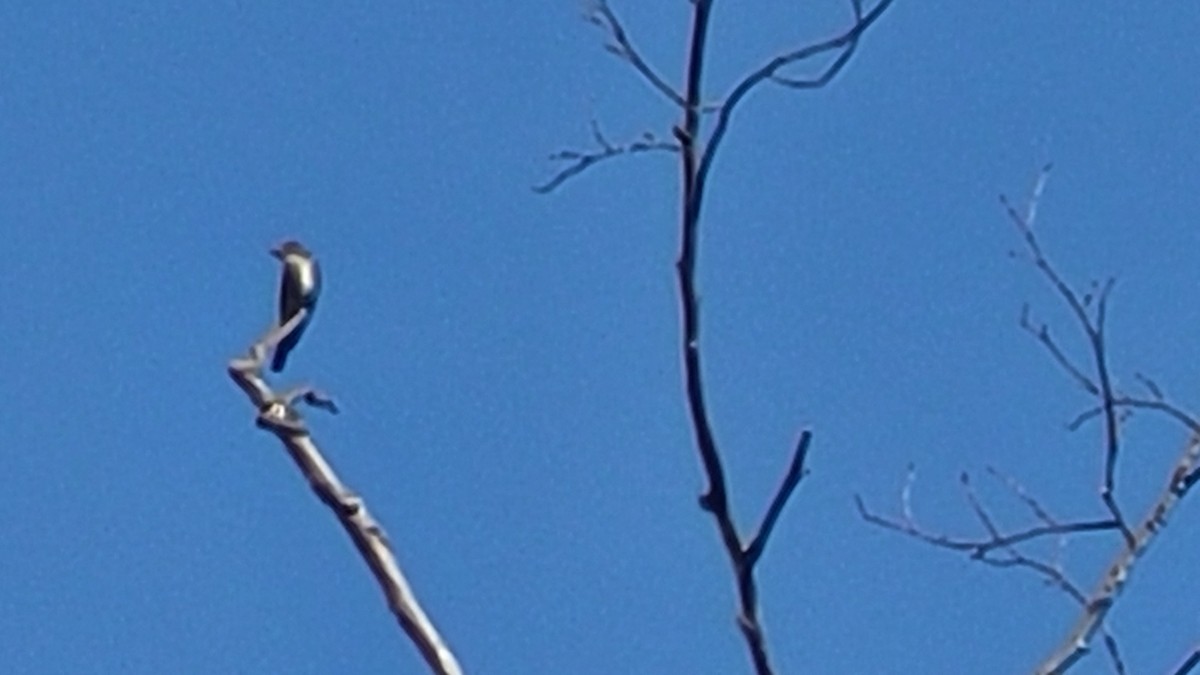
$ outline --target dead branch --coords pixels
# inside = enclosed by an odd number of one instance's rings
[[[1122,545],[1106,570],[1099,585],[1088,597],[1082,614],[1061,644],[1035,671],[1040,675],[1057,675],[1064,673],[1089,651],[1089,645],[1098,630],[1102,629],[1106,617],[1128,582],[1135,563],[1146,551],[1167,522],[1169,515],[1194,484],[1190,477],[1200,465],[1200,436],[1192,435],[1175,465],[1161,494],[1133,535],[1133,545]]]
[[[1045,326],[1038,333],[1039,339],[1077,380],[1082,377],[1091,392],[1099,396],[1105,422],[1105,456],[1101,497],[1113,517],[1121,523],[1127,545],[1133,545],[1133,535],[1125,523],[1115,496],[1116,464],[1119,451],[1119,423],[1114,402],[1116,398],[1108,369],[1104,331],[1107,312],[1107,301],[1116,280],[1108,279],[1099,292],[1094,318],[1088,310],[1093,294],[1081,296],[1065,281],[1045,256],[1033,230],[1038,205],[1051,169],[1049,163],[1040,172],[1023,215],[1004,195],[1000,198],[1010,218],[1022,236],[1033,264],[1046,278],[1071,310],[1087,337],[1093,359],[1097,383],[1093,382],[1070,364],[1053,343]]]
[[[981,540],[962,540],[927,532],[915,525],[908,502],[912,477],[902,493],[902,519],[888,519],[870,512],[858,498],[859,513],[866,521],[942,548],[970,553],[973,558],[998,567],[1023,567],[1033,570],[1070,595],[1082,608],[1079,619],[1059,646],[1035,671],[1040,675],[1058,675],[1067,671],[1088,652],[1098,633],[1117,673],[1126,672],[1116,640],[1105,625],[1106,617],[1127,584],[1135,564],[1162,529],[1175,506],[1200,479],[1200,421],[1167,400],[1159,386],[1143,375],[1137,377],[1149,392],[1149,397],[1129,396],[1116,391],[1110,375],[1105,332],[1108,300],[1114,283],[1111,279],[1082,294],[1069,285],[1045,255],[1033,227],[1050,167],[1046,165],[1039,174],[1028,203],[1021,210],[1002,197],[1006,212],[1022,237],[1029,260],[1068,307],[1085,335],[1092,363],[1089,369],[1079,366],[1057,342],[1046,325],[1031,321],[1027,305],[1021,313],[1021,325],[1045,350],[1074,383],[1099,402],[1068,425],[1073,430],[1095,417],[1103,420],[1103,475],[1100,497],[1112,518],[1061,524],[1010,478],[1005,481],[1042,524],[1013,534],[1003,534],[963,478],[967,499],[989,537]],[[1148,410],[1165,415],[1187,428],[1189,440],[1170,473],[1166,485],[1148,513],[1134,529],[1123,517],[1115,499],[1116,463],[1119,456],[1120,425],[1133,410]],[[1069,582],[1058,566],[1026,557],[1014,545],[1045,536],[1058,536],[1117,529],[1122,535],[1120,546],[1095,589],[1086,595]],[[1191,656],[1178,672],[1189,672],[1194,666]]]
[[[861,0],[849,0],[854,14],[853,26],[834,38],[782,54],[740,80],[725,99],[714,105],[705,105],[702,85],[713,0],[692,0],[691,33],[682,92],[665,81],[640,54],[620,20],[604,0],[592,0],[587,18],[608,34],[607,50],[631,65],[638,74],[682,112],[682,120],[672,129],[675,143],[661,141],[648,134],[638,143],[621,146],[610,143],[592,122],[593,138],[598,151],[566,151],[553,154],[550,159],[569,163],[549,181],[534,188],[539,193],[549,192],[597,163],[620,155],[659,151],[677,152],[680,156],[683,181],[679,251],[676,267],[681,317],[680,350],[683,360],[685,398],[695,442],[708,485],[699,499],[700,506],[713,517],[737,581],[739,611],[737,621],[745,639],[757,675],[772,674],[758,608],[758,593],[754,574],[780,516],[805,474],[804,464],[812,437],[809,430],[801,430],[785,475],[748,543],[744,543],[731,509],[726,477],[706,402],[700,344],[700,309],[696,284],[698,233],[707,178],[735,109],[754,88],[766,81],[797,89],[819,88],[833,80],[849,61],[862,34],[889,8],[894,0],[881,0],[867,13]],[[811,81],[783,76],[780,69],[833,52],[836,59]],[[701,116],[716,112],[716,122],[707,140],[701,137]]]
[[[332,399],[309,387],[297,387],[280,394],[273,392],[263,378],[262,369],[268,351],[305,319],[308,310],[303,309],[283,325],[273,327],[250,347],[248,358],[233,358],[228,367],[228,374],[247,395],[257,411],[256,426],[276,434],[322,503],[330,509],[348,534],[382,589],[389,608],[433,672],[439,675],[461,675],[461,667],[420,606],[399,566],[383,528],[370,514],[364,499],[345,486],[320,452],[297,408],[300,403],[336,414],[338,408]]]
[[[700,499],[701,507],[713,516],[738,582],[740,612],[738,620],[758,675],[772,674],[766,649],[764,633],[758,615],[757,591],[754,572],[776,520],[803,473],[803,464],[812,435],[807,430],[801,433],[788,474],[749,546],[743,546],[729,503],[728,488],[718,445],[710,422],[703,383],[700,338],[699,303],[696,285],[698,231],[707,175],[736,106],[753,88],[785,65],[853,43],[891,5],[891,0],[880,2],[867,17],[862,15],[860,3],[855,0],[857,24],[839,38],[779,57],[743,80],[719,107],[716,125],[706,145],[699,143],[703,72],[712,0],[696,0],[693,4],[691,42],[686,69],[683,120],[674,130],[681,147],[683,191],[680,252],[676,265],[682,320],[680,348],[684,359],[685,391],[697,449],[709,484]],[[829,82],[840,66],[828,73],[825,82]]]

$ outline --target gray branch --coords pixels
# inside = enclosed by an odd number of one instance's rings
[[[263,379],[262,368],[269,350],[303,321],[308,310],[302,310],[283,326],[274,326],[250,348],[248,357],[232,359],[228,367],[228,374],[247,395],[257,411],[256,425],[275,434],[322,503],[328,507],[348,534],[379,584],[389,608],[435,675],[461,675],[462,671],[455,657],[420,606],[396,559],[395,555],[383,529],[370,513],[364,500],[344,485],[319,450],[297,408],[300,403],[331,412],[338,411],[333,400],[309,387],[298,387],[277,395]]]

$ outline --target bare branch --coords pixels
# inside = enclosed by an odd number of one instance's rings
[[[1190,415],[1175,405],[1165,400],[1150,400],[1119,396],[1112,401],[1113,407],[1119,409],[1145,409],[1162,413],[1177,421],[1193,433],[1200,433],[1200,421]],[[1068,429],[1074,431],[1091,419],[1101,416],[1104,411],[1102,407],[1094,407],[1080,414],[1068,424]]]
[[[849,61],[856,50],[858,41],[856,37],[847,44],[845,48],[837,57],[821,74],[814,78],[791,78],[774,73],[769,77],[775,83],[786,87],[798,89],[813,89],[823,87],[837,75]],[[863,13],[862,0],[851,0],[855,26],[864,20]],[[793,57],[792,62],[798,62],[806,59],[816,54],[804,54],[804,50],[800,50],[791,54]]]
[[[877,21],[895,0],[882,0],[869,12],[863,14],[860,0],[852,0],[855,10],[856,21],[849,29],[837,37],[777,56],[747,76],[736,85],[720,106],[716,122],[700,162],[696,177],[697,187],[694,195],[698,201],[701,197],[717,151],[727,132],[733,113],[742,100],[759,85],[774,78],[781,68],[827,53],[841,49],[845,50],[824,73],[808,84],[802,84],[799,80],[773,79],[781,84],[798,88],[819,88],[829,83],[847,63],[860,36]],[[691,207],[698,212],[700,204]],[[708,3],[701,1],[698,5]]]
[[[1037,519],[1050,526],[1057,525],[1056,521],[1042,505],[1033,497],[1012,477],[989,465],[986,470],[991,476],[1002,483],[1013,493],[1016,498],[1025,504],[1033,513]]]
[[[934,534],[920,528],[912,517],[910,507],[905,505],[902,510],[906,515],[901,519],[890,519],[872,512],[866,506],[861,496],[856,495],[855,500],[860,516],[868,523],[897,532],[940,548],[966,553],[973,559],[995,564],[998,560],[990,557],[1000,550],[1006,551],[1017,545],[1050,536],[1058,537],[1065,534],[1094,532],[1118,529],[1118,524],[1113,520],[1080,521],[1039,526],[1008,534],[1002,534],[994,527],[989,529],[989,537],[984,539],[960,539],[941,534]]]
[[[610,144],[593,121],[593,137],[598,149],[590,152],[562,151],[550,158],[568,165],[547,182],[533,189],[545,194],[599,162],[619,155],[659,151],[678,152],[681,160],[682,190],[679,254],[676,263],[681,318],[680,351],[683,361],[685,398],[697,451],[708,483],[698,500],[702,509],[712,515],[736,576],[739,596],[739,623],[757,675],[772,675],[759,617],[754,572],[782,512],[805,473],[804,464],[811,439],[810,431],[802,431],[781,485],[773,496],[755,534],[744,547],[730,505],[726,477],[706,401],[700,344],[700,304],[697,289],[698,232],[708,172],[737,104],[757,85],[770,79],[792,88],[814,88],[829,82],[847,63],[861,34],[881,16],[894,0],[882,0],[869,12],[864,13],[862,0],[850,0],[855,16],[854,26],[836,38],[782,55],[743,79],[718,106],[703,105],[703,80],[709,24],[713,0],[692,0],[692,25],[682,93],[664,81],[635,48],[624,26],[605,0],[592,0],[587,14],[590,21],[609,35],[608,51],[631,64],[650,85],[680,109],[683,118],[672,130],[675,143],[659,140],[648,134],[639,142],[623,146]],[[785,66],[840,50],[840,54],[817,80],[809,82],[784,77],[777,72]],[[701,115],[716,111],[717,121],[707,143],[701,135]]]
[[[279,394],[274,393],[262,378],[262,367],[267,351],[304,320],[307,310],[302,309],[285,325],[272,327],[265,336],[251,346],[249,358],[235,358],[229,363],[228,374],[247,395],[258,412],[256,425],[275,434],[284,445],[290,456],[320,500],[330,509],[348,534],[379,584],[390,609],[433,673],[440,675],[461,675],[462,671],[456,659],[420,606],[399,566],[390,544],[381,526],[371,515],[364,500],[344,485],[320,452],[295,404],[301,402],[336,413],[337,407],[330,398],[309,387],[298,387]]]
[[[1101,629],[1108,613],[1127,584],[1136,562],[1147,550],[1167,522],[1169,515],[1195,483],[1191,478],[1200,463],[1200,436],[1193,435],[1189,440],[1174,467],[1162,492],[1133,535],[1133,545],[1122,545],[1106,570],[1098,586],[1087,599],[1084,611],[1059,647],[1036,670],[1041,675],[1063,674],[1088,652],[1089,646],[1097,631]]]
[[[944,549],[962,552],[990,567],[1029,569],[1080,603],[1084,603],[1086,596],[1079,588],[1070,582],[1060,568],[1026,555],[1015,546],[1043,537],[1061,537],[1065,534],[1117,530],[1117,522],[1110,520],[1081,521],[1034,527],[1010,534],[1003,534],[970,489],[970,484],[964,475],[963,483],[973,511],[990,535],[986,539],[960,539],[926,531],[913,520],[908,489],[902,491],[902,511],[905,515],[903,520],[895,520],[870,512],[860,495],[853,496],[860,515],[867,522]]]
[[[1102,627],[1104,644],[1113,664],[1114,671],[1119,675],[1126,675],[1127,671],[1120,655],[1117,642],[1106,626]]]
[[[811,438],[811,432],[805,429],[800,435],[791,463],[782,483],[776,492],[766,512],[758,530],[747,547],[745,553],[745,564],[752,567],[758,562],[776,523],[790,497],[805,474],[804,463]]]
[[[1155,381],[1141,373],[1135,373],[1135,378],[1144,385],[1154,398],[1161,401],[1165,398],[1164,394]]]
[[[645,132],[639,140],[622,145],[616,145],[607,140],[600,130],[597,122],[593,120],[591,124],[593,139],[599,149],[589,152],[569,150],[560,151],[549,156],[552,161],[567,162],[567,166],[546,182],[532,188],[536,193],[543,194],[551,192],[569,179],[583,172],[598,162],[625,155],[634,155],[660,151],[675,153],[680,151],[679,144],[658,139],[653,133]]]
[[[1138,558],[1143,555],[1167,521],[1172,510],[1200,479],[1200,421],[1168,401],[1154,381],[1138,376],[1152,398],[1138,398],[1118,394],[1112,384],[1106,353],[1105,324],[1113,280],[1094,285],[1083,295],[1071,288],[1048,260],[1032,228],[1049,170],[1047,165],[1039,175],[1027,206],[1021,210],[1002,197],[1007,213],[1023,237],[1029,258],[1068,306],[1085,333],[1092,356],[1094,376],[1075,365],[1049,333],[1047,327],[1030,321],[1027,307],[1022,311],[1021,326],[1038,340],[1070,378],[1099,401],[1096,407],[1075,418],[1072,429],[1097,416],[1104,420],[1104,479],[1100,497],[1112,516],[1109,520],[1059,524],[1047,510],[1011,479],[1002,478],[1017,497],[1027,505],[1044,525],[1011,535],[1003,535],[972,490],[964,475],[963,483],[972,509],[990,537],[982,541],[959,540],[926,532],[914,524],[908,503],[911,480],[902,493],[904,520],[889,520],[869,512],[858,498],[859,511],[864,520],[943,548],[966,552],[985,563],[999,567],[1023,567],[1032,569],[1075,599],[1083,609],[1076,624],[1052,655],[1039,666],[1036,673],[1063,674],[1085,655],[1099,632],[1116,672],[1126,672],[1116,640],[1105,626],[1107,616],[1129,579]],[[1114,494],[1115,466],[1119,451],[1119,423],[1137,408],[1160,412],[1182,424],[1189,430],[1189,439],[1155,504],[1134,531],[1120,512]],[[1112,529],[1121,532],[1124,539],[1095,590],[1085,595],[1072,585],[1058,567],[1026,557],[1015,545],[1046,535],[1064,536],[1071,533]],[[1200,656],[1192,655],[1179,671],[1188,673],[1200,660]]]
[[[1044,254],[1033,229],[1039,203],[1052,167],[1047,164],[1040,171],[1024,212],[1020,212],[1005,196],[1000,198],[1010,218],[1022,236],[1032,263],[1052,285],[1071,310],[1086,335],[1092,354],[1096,376],[1094,380],[1073,366],[1049,336],[1044,326],[1035,334],[1066,370],[1091,393],[1098,396],[1104,420],[1105,444],[1101,498],[1106,507],[1116,520],[1122,524],[1122,532],[1128,546],[1133,547],[1134,535],[1126,524],[1115,495],[1116,467],[1119,450],[1119,422],[1114,391],[1107,361],[1104,330],[1107,313],[1107,301],[1114,284],[1113,278],[1108,280],[1094,297],[1096,308],[1094,320],[1087,311],[1094,298],[1090,293],[1081,297],[1062,277]]]
[[[634,47],[622,24],[605,0],[592,0],[589,4],[587,15],[588,21],[609,33],[612,41],[606,45],[607,51],[628,62],[655,89],[677,106],[682,108],[687,105],[682,95],[664,80],[644,59]]]
[[[1022,309],[1020,320],[1020,327],[1036,339],[1051,355],[1058,365],[1088,393],[1094,396],[1100,395],[1100,388],[1069,359],[1065,353],[1051,336],[1047,325],[1043,323],[1034,323],[1030,317],[1029,305],[1025,304]]]

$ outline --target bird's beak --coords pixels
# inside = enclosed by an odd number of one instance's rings
[[[280,248],[272,248],[270,251],[270,255],[280,260],[284,259],[283,258],[283,254]]]

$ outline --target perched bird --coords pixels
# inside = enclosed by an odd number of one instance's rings
[[[272,371],[279,372],[283,369],[290,351],[294,349],[307,326],[311,321],[321,287],[321,276],[318,264],[313,254],[297,241],[288,240],[270,253],[283,263],[279,299],[279,326],[285,324],[303,308],[307,310],[307,315],[289,334],[280,341],[275,350],[271,367]]]

